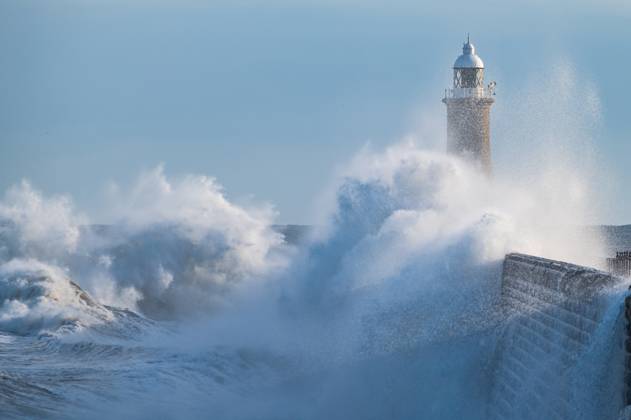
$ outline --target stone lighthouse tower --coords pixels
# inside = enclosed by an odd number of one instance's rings
[[[453,88],[445,90],[445,95],[443,101],[447,107],[447,152],[458,155],[476,164],[486,173],[490,175],[492,170],[490,143],[490,109],[493,102],[495,82],[491,82],[488,86],[484,87],[484,64],[482,60],[475,52],[475,46],[468,40],[463,46],[463,53],[456,60],[453,67]]]

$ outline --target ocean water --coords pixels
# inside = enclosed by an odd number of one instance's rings
[[[270,206],[247,208],[228,201],[216,180],[199,175],[170,180],[159,167],[142,175],[134,185],[119,190],[113,200],[114,223],[96,226],[74,208],[70,197],[46,197],[26,182],[9,189],[0,203],[0,408],[2,418],[172,418],[279,419],[487,418],[494,375],[493,356],[505,325],[498,307],[502,258],[507,252],[518,251],[592,265],[607,241],[599,232],[575,232],[576,225],[585,225],[590,198],[569,188],[555,166],[554,176],[541,172],[542,182],[523,184],[488,179],[462,161],[405,143],[377,152],[365,151],[349,164],[323,202],[321,223],[306,232],[291,227],[288,240],[274,226],[274,212]],[[608,352],[620,300],[613,299],[610,321],[581,360],[599,360]],[[596,378],[611,368],[605,363],[590,363]]]

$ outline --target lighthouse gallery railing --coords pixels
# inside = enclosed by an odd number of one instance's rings
[[[445,98],[448,99],[471,98],[491,98],[494,94],[494,87],[479,87],[477,88],[455,88],[445,89]]]

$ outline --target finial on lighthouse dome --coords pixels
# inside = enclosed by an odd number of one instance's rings
[[[479,56],[475,54],[475,46],[471,43],[468,34],[466,43],[463,44],[463,54],[458,57],[455,62],[453,68],[477,68],[484,69],[484,64],[482,60]]]

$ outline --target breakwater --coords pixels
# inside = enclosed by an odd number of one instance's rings
[[[629,402],[629,368],[631,364],[625,349],[631,350],[628,338],[628,321],[623,314],[631,316],[631,310],[624,311],[624,279],[598,270],[522,254],[508,254],[505,259],[502,274],[501,306],[505,319],[495,353],[493,367],[493,384],[490,397],[489,417],[498,419],[547,418],[552,419],[615,418]]]

